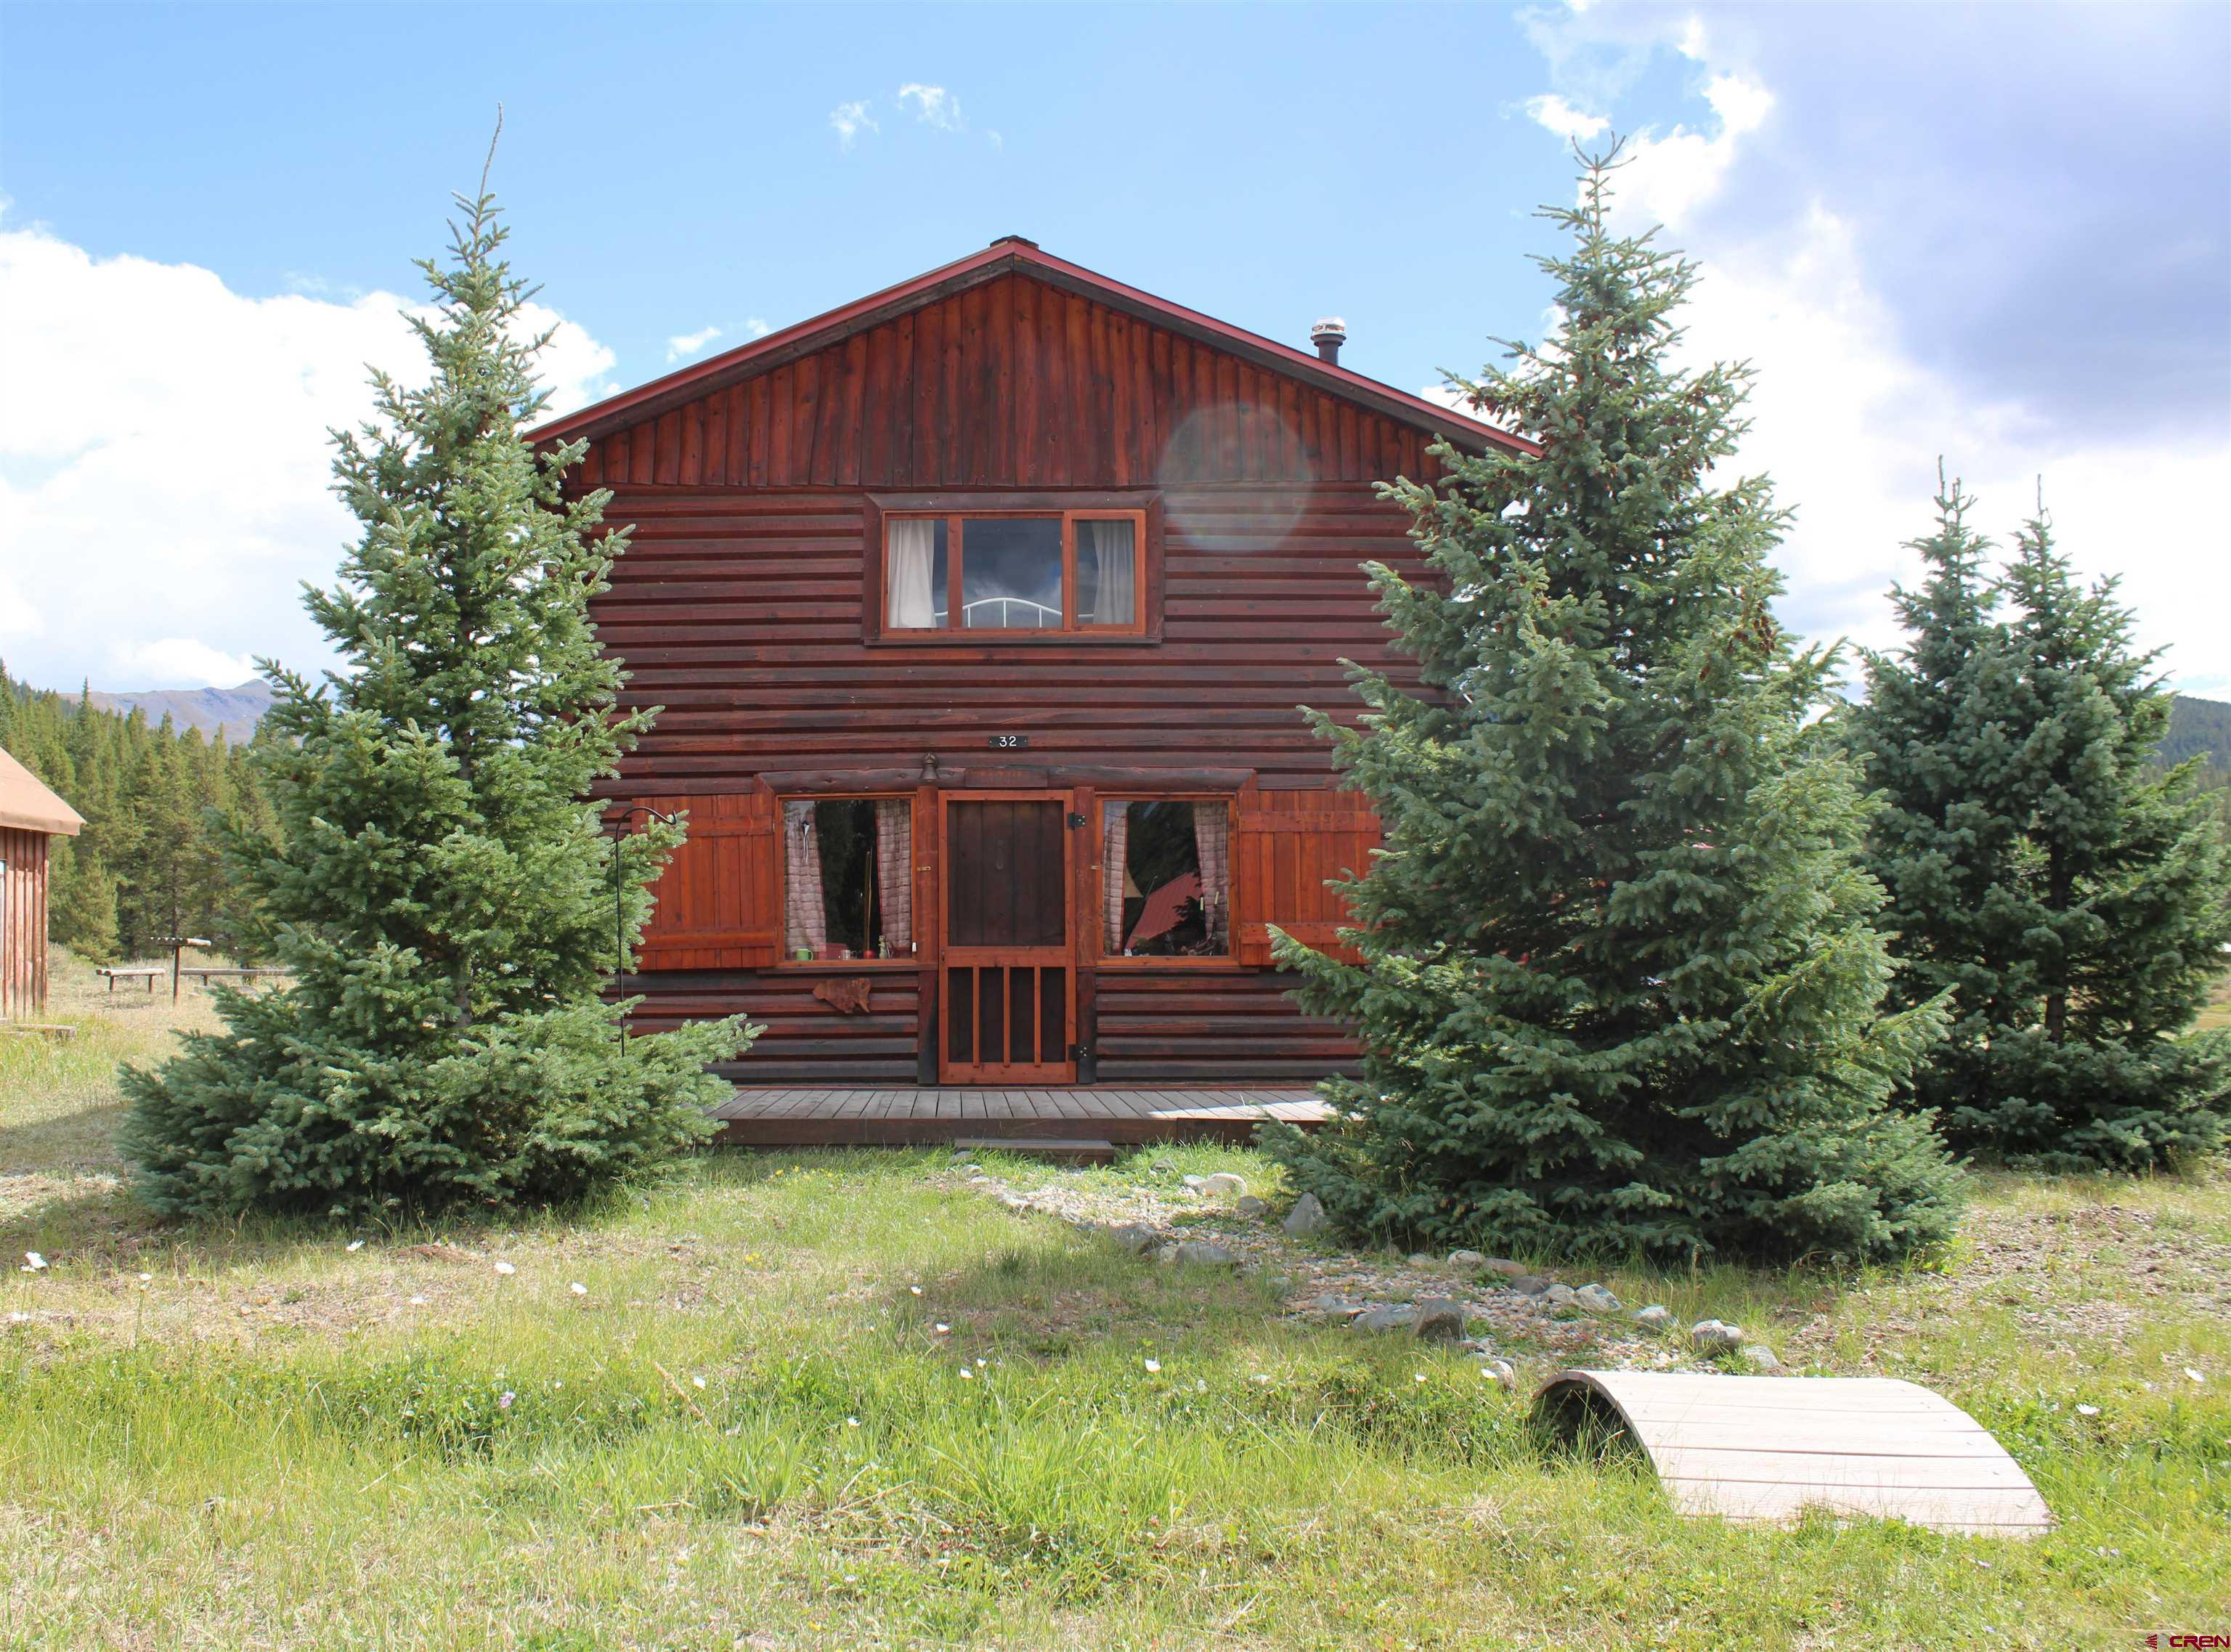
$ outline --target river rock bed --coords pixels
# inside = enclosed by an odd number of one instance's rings
[[[1462,1346],[1480,1358],[1504,1357],[1537,1370],[1575,1365],[1668,1370],[1705,1367],[1667,1313],[1637,1324],[1633,1311],[1599,1282],[1530,1274],[1509,1261],[1458,1251],[1450,1258],[1332,1250],[1322,1237],[1296,1237],[1281,1229],[1277,1216],[1233,1176],[1184,1178],[1159,1170],[1128,1187],[1036,1178],[1019,1187],[967,1161],[931,1178],[987,1197],[1018,1216],[1057,1220],[1139,1258],[1141,1265],[1219,1265],[1266,1281],[1284,1297],[1284,1319],[1295,1324],[1351,1324],[1358,1333],[1415,1338],[1422,1322],[1430,1339],[1446,1341],[1452,1310],[1464,1318]]]

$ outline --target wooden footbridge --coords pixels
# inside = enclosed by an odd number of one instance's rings
[[[1916,1384],[1896,1379],[1713,1375],[1575,1370],[1561,1372],[1542,1387],[1535,1402],[1536,1418],[1562,1435],[1609,1444],[1629,1440],[1645,1454],[1678,1512],[1743,1521],[1782,1523],[1816,1507],[1832,1514],[1897,1519],[1936,1530],[2014,1537],[2035,1536],[2051,1528],[2053,1516],[2022,1469],[1987,1430],[1952,1403]]]

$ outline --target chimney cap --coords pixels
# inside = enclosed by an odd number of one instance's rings
[[[1313,341],[1329,337],[1344,339],[1347,334],[1344,319],[1335,316],[1320,318],[1311,325],[1310,336]]]

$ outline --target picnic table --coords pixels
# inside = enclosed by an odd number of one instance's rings
[[[181,968],[178,972],[183,977],[193,977],[205,984],[210,978],[252,978],[263,976],[282,974],[288,971],[281,966],[226,967],[206,966]]]
[[[97,974],[108,978],[108,989],[110,995],[113,995],[117,980],[120,978],[144,978],[146,982],[149,993],[152,994],[156,979],[165,971],[159,966],[103,967],[96,970]]]

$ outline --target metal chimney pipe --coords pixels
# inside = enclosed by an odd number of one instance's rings
[[[1344,321],[1339,317],[1321,318],[1312,325],[1310,337],[1322,359],[1329,364],[1337,365],[1340,350],[1347,337]]]

